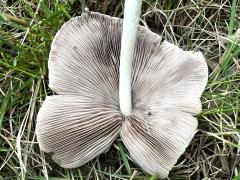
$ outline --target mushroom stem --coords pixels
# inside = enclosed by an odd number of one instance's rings
[[[123,27],[121,44],[120,61],[120,67],[119,74],[120,72],[119,83],[119,96],[120,108],[123,115],[130,115],[132,111],[131,83],[132,81],[132,65],[135,45],[137,34],[140,14],[141,12],[141,8],[142,0],[125,0],[124,12]]]

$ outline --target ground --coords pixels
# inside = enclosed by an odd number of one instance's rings
[[[35,130],[36,116],[39,109],[46,96],[53,93],[48,87],[48,72],[47,65],[50,46],[55,34],[62,24],[72,17],[80,15],[87,6],[90,10],[119,17],[123,17],[123,1],[109,0],[102,1],[90,0],[8,0],[0,0],[0,115],[0,179],[157,179],[157,177],[147,175],[132,162],[126,149],[119,137],[108,152],[79,168],[70,170],[61,168],[51,160],[50,155],[40,151],[36,138]],[[207,0],[203,1],[191,0],[168,0],[164,1],[144,0],[142,8],[141,24],[162,36],[168,41],[177,45],[186,50],[202,51],[207,60],[209,71],[209,80],[202,97],[203,111],[198,117],[199,125],[197,133],[187,149],[170,173],[169,179],[240,179],[240,119],[239,115],[240,107],[240,31],[239,27],[240,15],[240,2],[236,0]]]

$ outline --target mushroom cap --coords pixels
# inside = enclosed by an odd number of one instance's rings
[[[93,12],[88,12],[79,17],[73,18],[62,26],[53,40],[49,57],[49,87],[58,94],[47,97],[39,111],[37,119],[36,132],[40,148],[44,151],[53,153],[53,160],[63,167],[68,168],[73,168],[83,165],[107,150],[119,134],[134,161],[149,174],[157,174],[162,178],[166,178],[170,171],[190,142],[196,132],[198,122],[194,116],[201,112],[201,104],[200,97],[207,83],[208,71],[206,63],[202,53],[198,52],[184,51],[171,43],[162,40],[160,36],[141,26],[139,28],[134,54],[132,77],[132,99],[133,111],[131,115],[125,117],[120,113],[118,96],[119,74],[119,66],[122,26],[122,19],[108,16]]]

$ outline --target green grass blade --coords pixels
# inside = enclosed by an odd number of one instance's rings
[[[1,105],[0,110],[0,129],[1,131],[2,124],[4,117],[5,113],[7,112],[11,96],[11,92],[10,88],[9,88],[2,101],[0,105]]]
[[[231,13],[229,25],[229,29],[228,34],[229,36],[233,34],[234,27],[235,25],[236,19],[235,15],[236,17],[237,5],[238,0],[233,0],[232,3],[231,9]]]
[[[122,145],[121,142],[118,142],[118,145],[122,159],[127,170],[129,175],[133,174],[131,172],[130,164],[129,166],[128,160],[126,156]]]

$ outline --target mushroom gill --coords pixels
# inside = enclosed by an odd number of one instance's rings
[[[41,150],[48,152],[53,152],[53,160],[63,167],[68,168],[75,168],[88,162],[102,153],[107,151],[118,135],[120,135],[133,160],[143,169],[150,174],[157,174],[162,178],[166,178],[169,172],[188,146],[196,131],[198,122],[194,116],[201,112],[201,103],[200,98],[207,82],[208,71],[206,63],[202,53],[198,52],[185,51],[163,40],[160,36],[141,26],[139,27],[134,54],[132,77],[132,114],[125,117],[120,113],[118,96],[119,70],[119,60],[121,44],[122,19],[108,16],[93,12],[88,12],[65,23],[56,35],[52,44],[49,59],[49,86],[58,95],[48,96],[44,102],[38,114],[36,129],[37,137]]]

